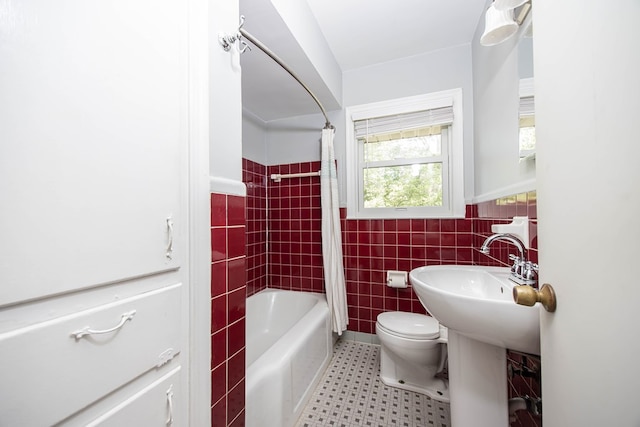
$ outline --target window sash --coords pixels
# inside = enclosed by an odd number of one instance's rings
[[[380,161],[360,162],[360,168],[364,169],[371,168],[382,167],[405,166],[416,164],[442,163],[446,161],[446,157],[442,155],[438,156],[425,157],[413,158],[401,158],[390,160]]]
[[[413,213],[418,217],[431,214],[445,213],[450,211],[450,181],[452,178],[450,174],[450,158],[449,154],[450,136],[450,131],[449,126],[443,126],[441,130],[441,155],[428,157],[410,158],[397,159],[382,161],[364,162],[364,139],[357,139],[358,149],[358,180],[357,184],[358,212],[358,217],[366,217],[368,211],[372,216],[374,211],[379,215],[391,215],[392,213],[403,212]],[[436,206],[379,207],[375,208],[364,206],[364,173],[366,169],[371,169],[379,167],[384,167],[403,166],[415,164],[428,164],[430,163],[438,163],[442,164],[442,206]]]

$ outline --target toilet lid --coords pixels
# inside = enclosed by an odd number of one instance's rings
[[[435,339],[439,337],[440,328],[439,323],[435,318],[425,315],[415,313],[401,312],[387,312],[379,314],[377,318],[378,324],[390,333],[408,338],[425,339]]]

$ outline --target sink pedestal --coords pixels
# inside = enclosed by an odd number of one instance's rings
[[[450,406],[451,412],[451,425],[455,427],[509,427],[508,406],[506,356],[505,348],[487,344],[467,337],[449,328],[448,338]]]

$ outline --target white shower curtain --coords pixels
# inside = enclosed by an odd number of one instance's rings
[[[335,129],[322,129],[321,179],[322,233],[323,263],[325,284],[327,299],[331,313],[333,331],[341,335],[343,331],[347,329],[348,318],[344,272],[343,263],[337,175],[333,142]]]

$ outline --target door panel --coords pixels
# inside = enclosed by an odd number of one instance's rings
[[[534,4],[534,48],[536,107],[539,260],[541,283],[551,283],[556,289],[558,304],[556,313],[541,312],[541,325],[543,422],[545,427],[586,426],[640,426],[640,410],[636,396],[637,380],[640,376],[638,328],[639,318],[636,298],[638,284],[636,266],[640,257],[638,214],[640,210],[640,169],[637,164],[640,154],[637,125],[640,108],[640,27],[636,24],[640,14],[640,2],[629,0],[609,4],[596,2],[536,0]]]
[[[183,148],[186,141],[186,7],[177,1],[52,2],[40,0],[7,3],[0,18],[4,34],[0,39],[0,81],[2,129],[0,152],[0,272],[3,282],[0,288],[0,306],[20,301],[179,268],[181,253],[174,251],[171,258],[166,256],[170,239],[180,239],[185,218],[180,209],[180,174],[183,170]],[[166,219],[171,217],[174,224],[172,237]]]

